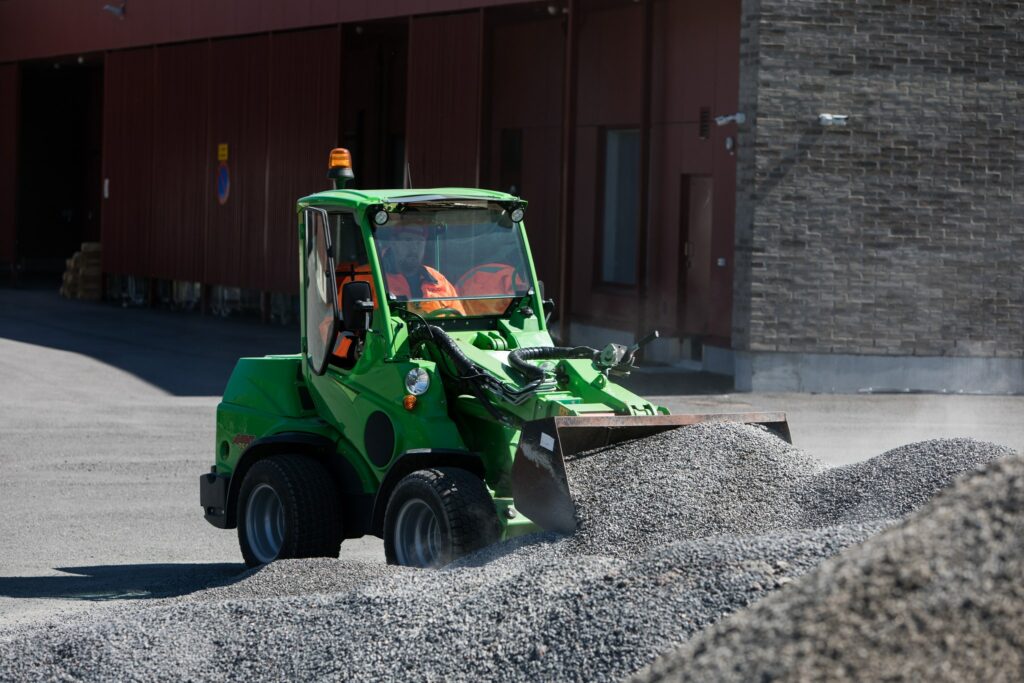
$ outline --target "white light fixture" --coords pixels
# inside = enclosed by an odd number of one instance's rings
[[[736,123],[738,126],[744,124],[746,120],[746,115],[742,112],[738,112],[730,115],[722,115],[715,117],[715,123],[719,126],[723,126],[732,123]]]
[[[125,18],[127,9],[127,0],[123,0],[119,5],[106,4],[102,9],[107,12],[108,12],[122,20]]]
[[[430,376],[428,372],[421,368],[413,368],[407,374],[405,380],[405,386],[408,393],[413,396],[419,396],[425,393],[429,389],[430,383]]]
[[[849,116],[845,114],[823,113],[818,114],[818,121],[821,126],[826,127],[845,127],[847,124]]]

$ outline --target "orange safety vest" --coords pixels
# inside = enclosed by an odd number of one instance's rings
[[[355,281],[364,281],[369,283],[375,307],[378,303],[370,265],[351,262],[342,264],[336,267],[339,309],[345,283]],[[435,299],[442,297],[458,296],[458,292],[440,272],[428,266],[423,266],[435,282],[423,281],[421,297]],[[465,310],[460,301],[439,301],[417,302],[413,304],[419,311],[424,313],[445,308],[451,308],[465,315]],[[387,274],[388,286],[392,294],[412,298],[410,286],[406,278],[402,275]],[[350,351],[353,341],[351,337],[339,335],[333,354],[346,360]],[[329,319],[323,322],[321,326],[322,335],[326,337],[326,327],[330,323]]]
[[[510,297],[515,295],[516,291],[526,286],[522,279],[516,275],[515,270],[511,265],[499,263],[489,263],[473,267],[458,280],[458,290],[462,296],[491,296],[499,294],[506,294]],[[463,302],[470,315],[491,315],[503,313],[510,302],[504,299],[481,299],[477,300],[467,300]]]
[[[425,313],[446,308],[450,308],[464,315],[467,313],[461,301],[455,300],[434,300],[446,297],[460,296],[458,290],[449,282],[445,276],[435,269],[424,265],[423,267],[433,281],[426,279],[422,282],[420,297],[433,300],[427,301],[417,302],[412,305],[421,312]],[[386,274],[389,291],[393,295],[414,298],[407,278],[401,274]]]

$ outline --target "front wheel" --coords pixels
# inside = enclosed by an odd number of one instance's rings
[[[418,567],[438,567],[497,541],[500,535],[500,526],[492,499],[482,481],[471,472],[457,468],[437,468],[413,472],[402,479],[392,493],[385,513],[384,540],[386,559],[391,564]]]
[[[329,472],[321,463],[309,457],[297,455],[279,455],[260,460],[246,473],[239,493],[237,517],[239,543],[247,566],[266,564],[278,559],[338,556],[342,537],[342,522],[337,492]]]

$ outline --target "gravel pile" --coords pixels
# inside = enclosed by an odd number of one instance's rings
[[[1024,668],[1024,458],[1018,456],[994,464],[938,496],[898,526],[831,560],[794,585],[729,618],[663,657],[633,678],[637,681],[778,680],[1020,680]]]
[[[894,451],[863,464],[832,470],[760,429],[741,425],[704,425],[677,430],[577,458],[568,467],[581,515],[580,531],[571,539],[539,534],[487,549],[442,570],[423,571],[331,560],[283,562],[250,574],[246,579],[181,598],[84,616],[44,628],[27,628],[0,644],[0,680],[75,677],[96,680],[210,678],[475,680],[479,678],[585,680],[614,680],[639,669],[659,654],[819,566],[822,561],[880,531],[962,471],[1010,452],[997,446],[966,441],[934,441]],[[855,493],[857,504],[846,503],[844,486]]]
[[[358,587],[370,580],[383,577],[395,577],[414,571],[409,568],[340,559],[317,558],[300,560],[283,560],[249,570],[240,576],[200,591],[176,599],[181,602],[207,602],[217,600],[238,600],[346,592]]]
[[[903,446],[862,462],[830,470],[819,460],[756,427],[743,425],[699,425],[583,454],[566,464],[581,527],[565,544],[577,552],[594,552],[624,557],[682,539],[695,539],[720,534],[748,535],[899,519],[951,484],[957,476],[997,457],[1015,454],[1010,449],[968,439],[934,440]]]

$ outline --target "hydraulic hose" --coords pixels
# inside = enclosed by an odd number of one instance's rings
[[[530,361],[537,360],[578,359],[595,359],[600,352],[590,347],[581,346],[579,347],[527,347],[514,350],[508,356],[509,363],[531,381],[542,380],[545,373],[541,367]]]
[[[438,347],[440,351],[449,357],[461,377],[481,374],[481,369],[465,354],[454,340],[440,327],[433,325],[426,324],[417,328],[415,335],[416,341],[431,341]]]
[[[511,417],[498,409],[487,396],[483,389],[485,384],[492,384],[497,389],[501,389],[501,383],[474,362],[461,350],[456,342],[441,328],[424,322],[411,336],[417,341],[430,341],[445,355],[450,359],[458,374],[458,379],[462,380],[469,392],[479,400],[481,404],[494,419],[505,424],[511,424]]]

